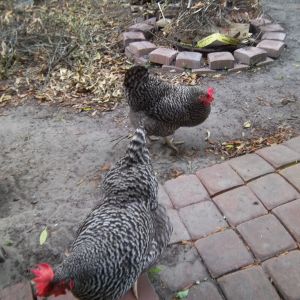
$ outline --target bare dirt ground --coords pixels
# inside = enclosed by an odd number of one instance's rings
[[[40,105],[33,101],[20,106],[1,109],[0,116],[0,243],[7,253],[5,261],[0,264],[0,289],[29,276],[27,270],[37,262],[46,261],[52,263],[59,263],[79,223],[93,206],[97,200],[102,177],[110,164],[119,159],[124,153],[128,140],[120,139],[132,131],[127,118],[128,109],[124,101],[114,112],[100,113],[93,116],[87,113],[76,113],[72,110],[56,106]],[[284,6],[280,0],[269,0],[264,2],[266,11],[289,31],[286,42],[288,47],[279,60],[266,68],[256,69],[246,73],[231,74],[222,78],[207,78],[202,81],[204,87],[212,86],[217,90],[216,99],[210,118],[201,126],[195,128],[181,129],[175,134],[175,139],[184,140],[185,144],[180,147],[180,155],[176,157],[157,141],[150,146],[154,167],[162,183],[172,175],[172,169],[188,173],[221,160],[221,156],[207,153],[206,149],[208,145],[205,141],[206,130],[210,130],[212,141],[226,141],[250,137],[256,133],[242,126],[249,119],[258,132],[272,132],[279,126],[291,126],[296,134],[300,134],[300,31],[300,7],[297,0],[286,1]],[[46,226],[50,235],[45,244],[40,247],[39,240],[40,233]],[[157,286],[162,299],[170,299],[172,292]],[[167,258],[168,264],[177,263]]]

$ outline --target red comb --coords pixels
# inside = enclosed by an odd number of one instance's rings
[[[207,93],[210,98],[213,99],[214,97],[215,90],[211,87],[210,86],[207,90]]]
[[[31,270],[32,273],[36,276],[33,280],[36,284],[37,297],[38,296],[47,296],[48,293],[50,288],[49,284],[53,281],[54,277],[54,273],[52,268],[49,264],[45,263],[40,263],[42,264],[38,264],[36,269]]]

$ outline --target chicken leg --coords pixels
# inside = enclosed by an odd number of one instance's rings
[[[183,141],[179,141],[173,142],[173,138],[164,137],[165,142],[167,146],[174,150],[178,155],[179,151],[178,148],[174,145],[179,145],[184,143]]]

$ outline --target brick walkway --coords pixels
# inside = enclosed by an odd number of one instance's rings
[[[172,243],[177,243],[183,240],[193,240],[192,247],[179,258],[176,266],[162,266],[160,278],[165,286],[174,293],[198,281],[189,291],[188,300],[210,299],[249,300],[300,299],[300,253],[299,249],[300,235],[300,136],[280,145],[276,145],[259,150],[255,153],[246,155],[197,171],[195,175],[184,175],[166,182],[160,189],[160,200],[168,209],[174,228]]]
[[[221,299],[238,300],[250,300],[300,299],[300,136],[280,145],[276,145],[259,150],[255,153],[243,156],[200,170],[193,175],[184,175],[168,181],[159,189],[159,201],[166,206],[174,227],[174,231],[171,242],[176,243],[191,240],[192,247],[178,258],[177,264],[172,267],[164,266],[159,275],[163,285],[175,292],[191,286],[187,300],[217,300]],[[14,286],[0,292],[0,300],[32,300],[30,286],[25,282],[22,286]],[[140,282],[140,300],[157,300],[158,298],[145,275]],[[69,295],[55,299],[61,300],[74,299]],[[129,293],[123,300],[134,299]]]

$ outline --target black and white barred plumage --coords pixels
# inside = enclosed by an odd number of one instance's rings
[[[173,85],[166,82],[154,75],[150,74],[146,68],[142,66],[135,66],[126,71],[124,83],[125,94],[130,108],[130,119],[132,124],[135,128],[142,124],[145,128],[148,135],[165,136],[171,135],[180,127],[190,127],[198,125],[205,121],[209,115],[211,110],[210,105],[204,105],[201,101],[201,97],[206,97],[206,93],[198,86]]]
[[[157,201],[157,194],[158,184],[153,171],[149,154],[145,144],[145,135],[143,130],[137,129],[124,157],[107,173],[102,186],[103,198],[101,202],[87,217],[78,230],[76,238],[71,248],[70,255],[55,270],[55,277],[54,282],[73,281],[75,285],[71,290],[75,297],[81,300],[117,300],[130,289],[143,271],[150,267],[158,258],[169,242],[172,229],[165,210]]]

